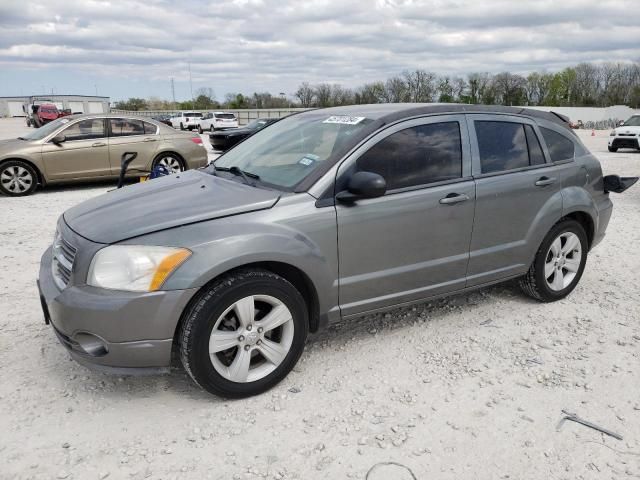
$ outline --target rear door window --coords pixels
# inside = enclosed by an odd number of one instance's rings
[[[111,136],[115,137],[124,136],[129,136],[144,135],[145,132],[142,120],[126,119],[117,118],[113,118],[109,120],[111,129]]]
[[[492,121],[475,121],[475,127],[478,143],[482,173],[491,173],[521,168],[529,166],[529,158],[525,132],[522,124],[510,122]]]
[[[538,136],[530,125],[515,122],[493,121],[474,121],[477,138],[481,165],[481,173],[485,174],[505,171],[545,164],[546,162]]]
[[[145,135],[152,135],[157,133],[158,127],[155,125],[148,122],[143,122],[144,130]]]
[[[460,127],[459,122],[443,122],[416,126],[399,131],[390,135],[372,147],[357,160],[356,164],[359,171],[368,171],[376,173],[385,178],[388,190],[400,189],[455,179],[462,177],[462,153]]]
[[[573,159],[575,154],[575,147],[574,142],[567,138],[563,135],[553,130],[542,127],[539,127],[550,154],[551,161],[555,162],[560,161]]]

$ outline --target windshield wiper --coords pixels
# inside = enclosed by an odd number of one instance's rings
[[[258,180],[260,179],[259,175],[250,172],[244,171],[237,166],[227,167],[216,167],[214,163],[214,173],[217,171],[222,171],[231,173],[237,176],[241,176],[246,183],[251,186],[255,186],[255,183],[248,179],[250,178],[248,177]]]

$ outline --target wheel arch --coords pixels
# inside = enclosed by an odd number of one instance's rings
[[[29,164],[33,168],[36,173],[38,184],[42,186],[46,184],[46,179],[40,167],[31,160],[25,158],[17,157],[11,157],[7,158],[0,159],[0,166],[8,162],[13,161],[20,161]]]
[[[320,310],[318,293],[316,288],[312,281],[306,273],[299,268],[289,263],[278,261],[258,261],[240,265],[224,271],[211,279],[196,292],[185,307],[179,319],[174,332],[174,349],[175,347],[182,324],[194,305],[200,299],[200,294],[221,278],[234,272],[240,270],[257,269],[266,270],[282,277],[293,285],[300,293],[304,298],[308,313],[310,332],[314,333],[318,331],[320,327]]]

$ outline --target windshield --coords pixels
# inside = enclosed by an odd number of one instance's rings
[[[625,121],[624,126],[640,126],[640,115],[634,115],[627,120]]]
[[[58,119],[46,124],[45,125],[19,137],[20,139],[27,140],[40,140],[44,138],[52,133],[65,124],[69,123],[70,119],[68,118],[60,118]]]
[[[229,168],[234,166],[245,172],[260,176],[260,182],[290,190],[323,164],[331,155],[341,149],[350,138],[372,121],[363,117],[331,116],[321,111],[290,116],[273,124],[269,128],[261,130],[220,157],[215,162],[215,167]],[[213,173],[212,167],[209,173]]]

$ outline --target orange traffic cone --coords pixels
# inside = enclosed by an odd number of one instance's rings
[[[591,136],[595,136],[595,131],[593,128],[592,131]]]

